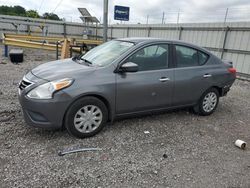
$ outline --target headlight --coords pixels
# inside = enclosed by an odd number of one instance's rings
[[[64,88],[68,87],[73,83],[73,79],[67,78],[59,80],[49,82],[41,85],[31,90],[27,95],[29,98],[38,99],[51,99],[53,97],[53,93]]]

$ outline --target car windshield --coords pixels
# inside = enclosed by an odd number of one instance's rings
[[[115,41],[110,41],[103,44],[99,46],[94,48],[81,57],[81,60],[88,62],[93,65],[96,66],[104,66],[110,64],[122,54],[125,52],[135,44],[131,42],[121,41],[113,40]]]

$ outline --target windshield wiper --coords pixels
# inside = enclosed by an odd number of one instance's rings
[[[87,63],[91,65],[93,64],[93,63],[86,59],[82,58],[79,60],[82,60]]]
[[[71,59],[74,61],[78,61],[80,63],[79,61],[83,61],[85,63],[89,65],[93,65],[92,62],[89,61],[89,60],[82,58],[80,57],[82,56],[75,56]]]

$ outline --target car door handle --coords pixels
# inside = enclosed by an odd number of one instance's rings
[[[159,79],[159,81],[164,82],[171,80],[170,79],[166,77],[163,77]]]
[[[210,74],[204,74],[203,77],[205,78],[212,77],[212,75]]]

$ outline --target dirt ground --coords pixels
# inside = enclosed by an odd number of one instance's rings
[[[234,188],[239,187],[250,188],[250,82],[237,80],[228,95],[221,99],[217,111],[210,116],[206,117],[197,116],[184,109],[161,114],[117,121],[105,127],[103,131],[94,137],[86,139],[77,139],[71,136],[65,131],[47,131],[27,126],[24,122],[18,101],[17,85],[27,70],[44,62],[55,59],[55,55],[40,50],[34,51],[25,49],[25,63],[14,65],[5,59],[5,64],[0,63],[0,187],[134,187],[226,187]],[[97,147],[102,148],[102,151],[92,151],[58,156],[58,151],[72,146]],[[235,139],[241,139],[249,143],[246,150],[242,150],[234,146]],[[150,131],[146,135],[144,131]]]

